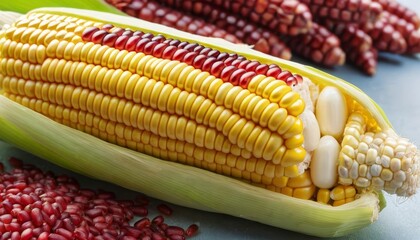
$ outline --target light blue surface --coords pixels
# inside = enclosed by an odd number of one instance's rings
[[[420,56],[411,57],[382,54],[379,62],[377,73],[374,77],[368,77],[349,65],[332,69],[323,69],[331,74],[341,77],[361,88],[381,106],[387,114],[395,129],[400,135],[408,138],[419,145],[420,141]],[[174,215],[166,220],[169,224],[175,224],[185,227],[192,223],[198,223],[200,227],[200,234],[193,239],[285,239],[315,239],[315,238],[241,219],[219,214],[210,213],[174,206]],[[386,196],[388,203],[387,207],[380,213],[378,221],[356,233],[336,239],[377,239],[386,240],[390,239],[409,240],[420,239],[420,196],[415,196],[409,199],[399,199],[394,196]],[[16,156],[27,160],[44,169],[52,169],[58,172],[63,172],[76,176],[83,186],[111,190],[115,191],[120,198],[130,199],[137,195],[134,192],[106,183],[90,179],[67,171],[35,157],[16,149],[9,145],[0,142],[0,160],[4,161],[10,156]],[[411,8],[420,14],[420,3],[416,0],[398,0]],[[157,213],[152,208],[161,201],[155,200],[152,204],[150,217]]]

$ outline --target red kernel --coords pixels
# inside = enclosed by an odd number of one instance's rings
[[[138,52],[143,52],[145,45],[151,41],[150,39],[146,38],[142,38],[136,45],[135,51]]]
[[[162,57],[163,52],[168,45],[165,43],[159,43],[154,47],[152,55],[159,58]]]
[[[99,28],[95,27],[90,27],[86,29],[82,34],[82,40],[85,41],[91,41],[92,37],[93,34],[99,30]]]
[[[140,41],[141,37],[139,36],[131,36],[127,41],[125,47],[126,50],[129,51],[134,51],[138,42]]]
[[[152,41],[150,41],[150,42],[146,44],[143,50],[144,54],[151,55],[153,52],[154,47],[159,43]]]
[[[220,78],[225,82],[229,81],[230,76],[237,68],[233,66],[228,66],[224,68],[223,68],[222,72],[221,70]]]
[[[102,42],[105,36],[109,34],[107,31],[103,30],[100,30],[96,31],[96,32],[92,34],[91,41],[96,44],[102,44]]]
[[[131,36],[122,35],[118,37],[115,42],[114,47],[117,49],[121,50],[125,49],[125,46],[127,42],[130,37]]]

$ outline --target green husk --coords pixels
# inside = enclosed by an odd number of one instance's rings
[[[337,207],[328,206],[312,201],[293,198],[244,183],[237,180],[192,167],[165,161],[108,143],[89,135],[57,123],[0,95],[0,138],[24,150],[48,160],[58,165],[91,177],[114,183],[133,190],[180,205],[212,212],[223,213],[310,235],[325,237],[343,236],[367,226],[376,220],[380,209],[384,204],[379,202],[383,200],[382,195],[371,192],[364,194],[356,201]],[[309,78],[317,84],[336,86],[368,110],[382,129],[392,131],[390,124],[383,112],[370,98],[359,89],[342,80],[312,68],[257,52],[244,45],[236,45],[220,39],[204,38],[159,25],[132,18],[78,9],[46,8],[33,11],[47,13],[68,15],[96,21],[104,22],[163,35],[170,38],[194,42],[223,51],[236,53],[264,63],[274,63],[293,72]]]

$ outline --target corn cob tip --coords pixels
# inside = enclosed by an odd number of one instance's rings
[[[419,151],[415,145],[404,138],[400,137],[391,129],[374,133],[367,130],[365,119],[361,113],[352,113],[349,118],[345,129],[339,159],[338,174],[339,172],[339,183],[345,185],[355,185],[360,191],[383,190],[391,194],[395,194],[402,197],[409,197],[415,194],[420,185],[420,156]]]

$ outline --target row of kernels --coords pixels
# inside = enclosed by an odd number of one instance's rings
[[[18,28],[14,27],[11,27],[6,30],[5,35],[6,38],[14,42],[42,45],[46,46],[47,45],[54,40],[63,40],[74,43],[82,42],[81,37],[70,29],[68,31],[64,30],[58,30],[42,29],[30,27],[31,28],[23,27]],[[80,27],[82,32],[84,28]]]
[[[1,48],[1,53],[0,57],[5,59],[7,58],[18,59],[24,62],[28,62],[32,64],[42,64],[46,57],[46,50],[45,46],[33,44],[17,42],[7,39],[2,42],[0,46]],[[1,59],[4,61],[6,60]]]

